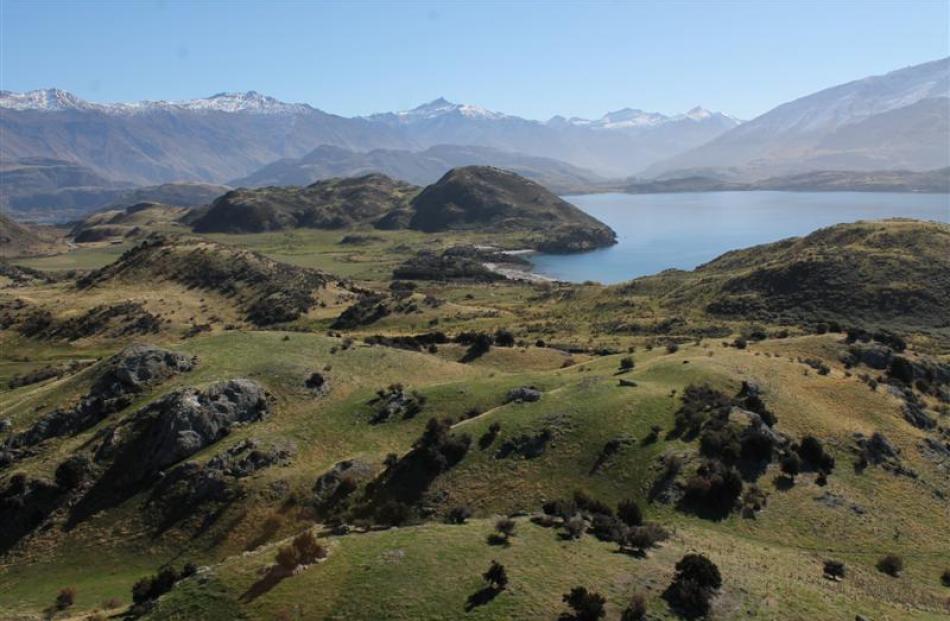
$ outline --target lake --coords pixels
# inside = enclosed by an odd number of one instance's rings
[[[654,194],[601,194],[569,196],[565,199],[613,228],[618,233],[618,244],[609,248],[571,255],[536,254],[531,257],[536,273],[562,280],[576,282],[590,280],[609,284],[659,272],[667,268],[691,269],[731,250],[803,235],[829,225],[860,220],[900,217],[950,222],[950,194],[930,194],[845,192],[791,192],[751,191]]]

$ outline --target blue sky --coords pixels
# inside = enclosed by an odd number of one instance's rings
[[[869,0],[686,2],[314,2],[297,1],[235,2],[204,0],[81,1],[0,0],[0,88],[17,91],[56,86],[93,101],[194,98],[224,91],[256,90],[289,101],[300,101],[345,116],[412,107],[437,96],[542,120],[556,114],[592,117],[626,106],[667,113],[680,112],[698,104],[749,119],[783,102],[838,83],[950,55],[948,0],[894,2]]]

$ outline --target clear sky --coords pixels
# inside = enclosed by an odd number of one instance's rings
[[[950,55],[950,0],[865,0],[686,2],[488,2],[327,2],[307,1],[231,2],[207,0],[0,0],[0,88],[18,91],[56,86],[93,101],[196,98],[224,91],[256,90],[286,101],[303,102],[346,116],[412,107],[440,96],[530,118],[545,119],[555,114],[592,117],[626,106],[667,113],[681,112],[697,104],[749,119],[783,102],[838,83]]]

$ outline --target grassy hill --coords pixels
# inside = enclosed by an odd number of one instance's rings
[[[884,289],[939,293],[946,226],[902,220],[837,226],[807,237],[730,253],[691,273],[665,273],[616,287],[490,281],[391,281],[391,269],[428,239],[437,249],[485,242],[473,232],[386,231],[358,246],[340,245],[341,232],[314,231],[205,238],[152,235],[96,269],[0,287],[0,407],[9,423],[0,434],[0,514],[17,528],[5,530],[0,567],[0,618],[40,618],[63,587],[75,587],[75,601],[57,619],[128,610],[134,583],[161,570],[194,561],[197,571],[133,613],[149,619],[289,619],[554,618],[567,610],[561,596],[579,585],[605,596],[607,618],[617,618],[637,593],[656,620],[683,616],[663,596],[683,555],[701,552],[718,566],[723,583],[711,599],[714,619],[845,618],[939,619],[946,615],[947,590],[939,578],[950,565],[950,546],[944,545],[948,511],[947,393],[950,369],[939,335],[943,311],[920,292],[905,320],[876,305]],[[628,499],[637,503],[654,534],[641,553],[610,539],[633,531],[604,516]],[[279,550],[307,530],[325,550],[326,558],[289,571],[275,565]],[[755,298],[769,312],[716,314],[709,305],[737,294]],[[758,284],[787,271],[809,294],[811,305]],[[800,263],[832,265],[856,275],[815,280],[801,277]],[[495,559],[507,569],[508,588],[492,592],[480,576]],[[894,578],[875,567],[886,554],[900,555],[905,568]],[[844,579],[823,578],[825,561],[844,562]],[[491,537],[502,516],[513,516],[514,535]],[[252,384],[266,394],[265,401],[242,401]],[[867,328],[845,334],[831,318]],[[144,358],[132,341],[155,345]],[[126,302],[140,310],[104,312]],[[258,315],[255,307],[290,311]],[[899,337],[877,324],[903,328]],[[459,525],[460,506],[472,514]]]

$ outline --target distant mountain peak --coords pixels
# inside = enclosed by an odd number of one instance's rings
[[[468,104],[459,104],[451,102],[443,97],[439,97],[429,102],[422,104],[412,109],[395,113],[403,122],[410,122],[415,120],[436,118],[442,116],[456,114],[472,119],[501,119],[509,117],[502,113],[492,111],[479,106]]]
[[[702,122],[716,118],[724,119],[739,124],[738,119],[724,114],[710,111],[700,106],[696,106],[684,114],[670,116],[655,112],[647,112],[637,108],[626,107],[615,111],[609,112],[599,119],[594,120],[575,117],[568,119],[561,117],[553,117],[548,124],[561,124],[568,123],[576,126],[587,127],[595,129],[635,129],[655,127],[673,122],[686,120],[698,122]]]
[[[308,112],[314,110],[310,105],[286,103],[256,91],[238,92],[221,92],[209,97],[182,101],[144,101],[128,103],[113,103],[101,104],[88,102],[66,91],[56,88],[46,88],[21,93],[9,91],[0,91],[0,108],[19,110],[55,111],[76,110],[96,111],[111,114],[130,114],[160,110],[171,111],[201,111],[242,112],[263,114]]]

